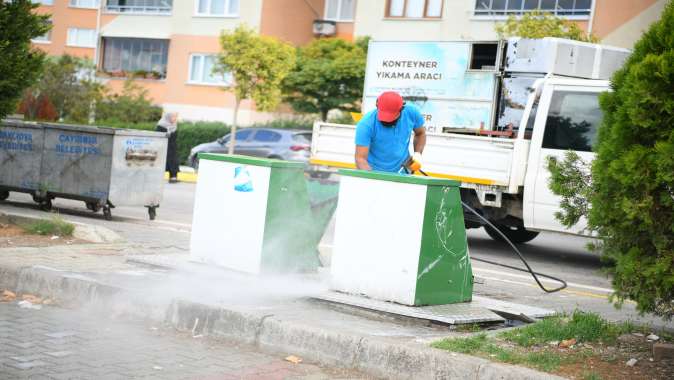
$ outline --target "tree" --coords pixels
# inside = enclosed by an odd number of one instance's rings
[[[13,1],[0,1],[0,119],[16,109],[16,104],[22,95],[24,90],[36,81],[43,67],[45,54],[31,47],[31,40],[48,32],[50,28],[48,21],[48,15],[38,15],[33,12],[38,5],[33,3],[29,0],[15,0]]]
[[[52,106],[56,111],[55,119],[66,120],[81,123],[85,123],[89,120],[93,104],[101,99],[103,86],[94,79],[95,65],[88,60],[67,55],[53,57],[46,60],[43,72],[38,82],[26,91],[21,107],[27,118],[36,119],[43,112],[43,108]]]
[[[148,91],[133,81],[133,77],[129,77],[124,83],[121,93],[110,93],[105,91],[103,96],[97,104],[96,111],[96,117],[98,120],[120,122],[134,124],[146,122],[156,122],[162,117],[162,108],[152,104],[152,100],[148,98]]]
[[[365,69],[366,52],[361,45],[336,38],[316,39],[306,46],[297,50],[297,65],[284,81],[284,88],[285,98],[295,111],[305,113],[320,113],[322,121],[326,121],[328,112],[333,109],[339,109],[345,111],[353,111],[359,109],[359,105],[362,95]]]
[[[565,207],[560,215],[561,220],[569,227],[582,216],[587,217],[590,230],[596,233],[600,243],[597,247],[611,265],[612,284],[615,291],[613,300],[618,306],[627,299],[635,300],[640,313],[650,312],[670,320],[674,315],[674,159],[674,52],[674,2],[669,1],[660,20],[653,24],[636,44],[625,65],[612,76],[611,83],[612,91],[601,95],[600,103],[604,116],[598,135],[595,160],[591,166],[591,182],[573,189],[574,184],[582,183],[576,179],[587,169],[571,154],[562,162],[548,161],[553,177],[551,189],[563,198]],[[588,199],[589,205],[583,203],[582,198]]]
[[[235,97],[235,104],[231,135],[229,146],[229,154],[233,153],[239,108],[242,100],[251,99],[255,101],[256,109],[263,111],[270,111],[276,108],[281,100],[281,83],[294,66],[295,58],[292,46],[275,38],[267,36],[261,36],[251,29],[241,25],[231,32],[222,34],[220,38],[221,49],[215,71],[227,75],[231,75],[233,82],[226,89],[233,92]]]
[[[557,37],[589,42],[598,42],[597,38],[591,34],[588,34],[578,27],[576,23],[547,13],[543,13],[539,11],[524,13],[521,17],[510,16],[505,23],[495,25],[495,29],[500,38],[505,38],[515,36],[527,38]]]

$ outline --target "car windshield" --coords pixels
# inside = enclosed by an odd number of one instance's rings
[[[302,143],[310,144],[311,143],[312,135],[311,133],[298,133],[293,135],[293,139],[295,142]]]

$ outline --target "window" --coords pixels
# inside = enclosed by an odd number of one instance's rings
[[[282,136],[281,134],[273,131],[265,130],[258,130],[256,134],[254,136],[254,141],[259,142],[277,142],[281,140]]]
[[[312,140],[312,133],[299,133],[293,135],[293,140],[297,142],[310,144]]]
[[[239,0],[196,0],[195,3],[196,8],[194,13],[198,16],[234,17],[238,17],[239,13]]]
[[[387,7],[387,17],[398,18],[441,18],[442,16],[443,0],[388,0]]]
[[[31,39],[32,42],[37,43],[51,43],[51,27],[48,32],[43,35]],[[47,23],[51,26],[52,25],[52,21],[48,19]]]
[[[585,92],[555,91],[552,96],[550,107],[547,118],[542,147],[547,149],[572,150],[590,152],[595,142],[598,128],[602,120],[602,115],[598,100],[598,93]]]
[[[476,0],[475,5],[475,15],[482,16],[498,16],[521,15],[527,12],[538,10],[545,12],[551,13],[557,16],[589,16],[591,11],[592,4],[592,0]]]
[[[326,0],[326,4],[325,19],[335,21],[353,21],[355,12],[355,0]]]
[[[67,37],[67,45],[69,46],[80,47],[95,48],[97,36],[96,35],[96,30],[92,29],[88,29],[68,28]]]
[[[236,132],[236,138],[237,142],[242,142],[248,139],[252,133],[254,131],[250,130],[241,130]]]
[[[53,0],[33,0],[33,3],[36,3],[44,5],[53,5]]]
[[[496,70],[497,64],[496,62],[498,53],[498,44],[494,43],[475,43],[471,45],[471,55],[470,70]]]
[[[97,0],[69,0],[69,5],[70,7],[81,8],[98,8],[101,1]]]
[[[200,84],[208,84],[219,85],[217,84],[227,85],[231,83],[231,75],[224,76],[218,73],[214,73],[213,69],[215,65],[216,55],[194,54],[190,56],[189,83]]]
[[[110,12],[126,13],[163,14],[170,14],[172,10],[172,4],[173,0],[107,0],[106,6],[106,10]]]
[[[110,73],[119,73],[123,74],[140,72],[151,73],[154,78],[161,79],[166,77],[166,72],[168,52],[168,41],[164,40],[132,38],[104,38],[103,51],[103,71]]]

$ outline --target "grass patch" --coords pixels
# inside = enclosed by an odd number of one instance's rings
[[[477,323],[474,323],[470,324],[466,324],[458,325],[456,329],[457,332],[474,333],[482,331],[482,330],[481,326]]]
[[[71,236],[74,231],[75,227],[73,224],[67,222],[58,216],[55,216],[50,219],[42,219],[31,223],[23,227],[26,232],[37,235],[54,235],[62,237]]]
[[[603,378],[598,374],[594,372],[585,372],[583,375],[583,380],[603,380]]]
[[[577,311],[569,316],[565,315],[556,316],[521,328],[503,332],[494,337],[489,337],[484,333],[464,338],[446,339],[432,343],[432,347],[440,349],[483,357],[487,359],[518,365],[523,365],[547,372],[557,371],[562,365],[577,363],[590,357],[594,354],[591,349],[578,349],[571,351],[561,352],[554,346],[549,346],[547,342],[564,340],[574,338],[579,342],[595,342],[614,343],[619,335],[633,331],[634,326],[629,323],[612,323],[605,320],[595,313]],[[515,343],[514,347],[506,343]]]
[[[561,315],[549,318],[531,325],[501,333],[499,336],[520,346],[527,347],[545,344],[551,341],[560,341],[574,338],[578,342],[594,342],[601,341],[609,344],[614,343],[617,337],[622,334],[632,331],[635,328],[629,323],[612,323],[605,320],[596,313],[577,311],[570,316]]]

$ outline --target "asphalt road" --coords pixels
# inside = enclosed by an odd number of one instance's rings
[[[474,291],[478,294],[571,313],[576,308],[595,311],[612,320],[632,320],[674,330],[674,324],[651,316],[638,316],[633,302],[627,301],[621,309],[616,309],[609,301],[611,290],[610,278],[606,274],[600,258],[586,249],[588,239],[560,234],[541,233],[535,240],[518,247],[535,271],[564,279],[569,285],[567,289],[557,293],[549,294],[540,290],[529,274],[473,260],[473,269],[476,280]],[[191,227],[195,185],[190,183],[180,183],[165,185],[164,197],[155,221],[149,221],[146,210],[141,207],[121,207],[113,209],[113,221],[105,221],[101,213],[94,214],[86,209],[84,203],[59,199],[54,200],[55,209],[68,219],[85,223],[101,224],[116,231],[131,241],[141,245],[185,252],[189,251],[189,232]],[[513,266],[523,267],[516,255],[505,244],[493,241],[482,229],[470,229],[468,233],[469,250],[472,257],[486,259]],[[12,193],[8,201],[0,203],[0,212],[4,209],[35,213],[36,206],[30,197],[22,194]],[[321,244],[323,249],[329,252],[334,224],[331,223]],[[560,285],[554,281],[543,279],[545,287],[553,288]]]

